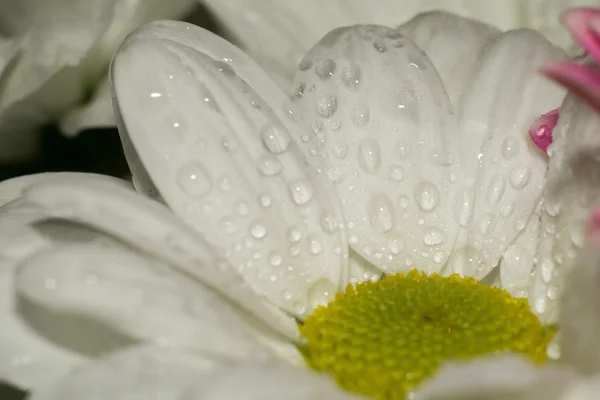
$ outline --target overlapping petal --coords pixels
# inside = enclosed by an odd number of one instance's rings
[[[462,400],[479,399],[514,400],[540,399],[549,400],[564,400],[568,399],[591,400],[595,398],[591,396],[568,397],[579,388],[584,388],[589,384],[585,380],[579,379],[575,373],[567,368],[555,366],[541,369],[527,360],[516,356],[500,356],[498,357],[484,358],[470,362],[448,364],[440,369],[436,375],[424,383],[414,394],[415,400]]]
[[[546,62],[565,56],[564,52],[552,45],[536,32],[525,30],[506,32],[489,43],[483,51],[479,69],[475,72],[463,95],[459,118],[461,151],[459,157],[466,176],[464,193],[458,201],[456,210],[462,227],[449,266],[450,271],[481,278],[497,265],[503,253],[527,224],[537,205],[543,188],[547,165],[544,156],[530,141],[528,128],[539,115],[558,106],[563,96],[563,91],[539,75],[537,69]]]
[[[306,0],[301,2],[293,0],[244,0],[233,2],[217,0],[202,0],[226,27],[232,39],[248,52],[275,76],[281,77],[280,81],[287,90],[293,78],[295,68],[303,56],[317,40],[336,27],[358,24],[380,24],[386,26],[397,26],[420,12],[436,10],[447,10],[462,16],[473,18],[498,27],[504,30],[525,27],[533,28],[548,34],[554,42],[565,47],[572,43],[559,25],[558,17],[565,8],[571,5],[598,5],[598,0],[538,0],[534,1],[506,0],[496,2],[476,0],[429,0],[385,1],[371,2],[359,0]]]
[[[301,319],[310,314],[313,308],[328,301],[347,279],[347,245],[338,203],[317,157],[308,162],[295,139],[303,135],[304,127],[285,114],[285,96],[273,81],[266,87],[260,83],[271,80],[264,71],[231,44],[202,29],[181,23],[167,22],[153,25],[130,37],[116,57],[112,67],[112,78],[117,98],[115,104],[122,119],[120,131],[124,141],[131,143],[163,199],[181,219],[198,231],[217,252],[231,262],[253,289],[277,306]],[[184,43],[190,35],[194,37],[195,47]],[[154,41],[146,40],[149,34],[154,35]]]
[[[300,63],[292,99],[307,125],[312,127],[313,133],[300,138],[312,147],[309,152],[323,152],[330,177],[342,202],[350,244],[356,252],[385,272],[391,273],[409,270],[416,267],[431,271],[439,271],[453,247],[458,227],[453,215],[453,202],[462,185],[462,176],[457,158],[459,147],[456,119],[437,72],[425,54],[397,31],[379,26],[357,26],[336,29],[323,38]]]
[[[398,27],[399,31],[408,37],[428,55],[439,73],[451,102],[455,107],[458,103],[462,92],[468,82],[472,79],[472,75],[480,60],[482,50],[487,43],[500,34],[500,30],[484,23],[442,11],[434,11],[417,15],[407,23]]]
[[[554,141],[548,150],[550,157],[546,185],[543,196],[544,202],[541,220],[541,235],[537,259],[530,296],[530,301],[536,312],[547,322],[555,322],[557,318],[557,302],[563,290],[562,284],[567,273],[574,264],[576,256],[585,243],[585,227],[594,207],[600,202],[600,167],[597,155],[600,150],[600,137],[597,130],[600,118],[596,112],[574,96],[567,96],[562,106],[558,124],[554,130]]]

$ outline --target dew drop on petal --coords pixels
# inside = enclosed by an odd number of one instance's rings
[[[191,163],[183,166],[177,173],[177,181],[182,190],[188,195],[194,197],[204,197],[212,190],[212,182],[203,166],[197,163]]]
[[[287,133],[281,128],[275,126],[275,125],[270,124],[261,129],[261,137],[264,144],[267,149],[271,152],[275,154],[281,153],[286,151],[290,143],[290,139]]]
[[[415,199],[420,208],[424,211],[432,211],[438,205],[439,201],[439,193],[436,187],[432,182],[428,181],[423,181],[417,185],[415,192]]]
[[[298,179],[291,181],[288,185],[289,191],[294,202],[296,204],[301,206],[306,204],[312,199],[314,192],[312,187],[310,183],[304,179]]]

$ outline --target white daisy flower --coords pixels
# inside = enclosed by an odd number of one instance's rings
[[[230,33],[230,38],[269,71],[286,89],[294,76],[297,64],[314,43],[335,27],[357,24],[380,24],[386,26],[394,26],[420,12],[442,10],[478,20],[504,30],[519,28],[531,28],[539,31],[555,44],[567,49],[574,43],[558,22],[559,15],[566,7],[581,6],[600,6],[599,0],[407,0],[403,1],[385,0],[372,1],[352,0],[243,0],[237,1],[201,0],[218,18]],[[435,32],[438,28],[432,23],[422,35],[439,36]]]
[[[11,162],[23,160],[36,154],[39,137],[35,134],[41,125],[62,118],[62,126],[67,133],[75,133],[83,127],[114,125],[110,100],[110,90],[106,74],[107,67],[114,52],[128,33],[140,25],[156,19],[181,17],[197,3],[193,0],[179,0],[166,2],[159,0],[105,0],[101,1],[87,0],[1,0],[0,5],[0,68],[3,84],[0,94],[0,162]],[[89,95],[89,103],[81,106]]]
[[[419,16],[398,31],[375,25],[340,28],[323,37],[300,64],[291,98],[245,53],[203,29],[180,22],[156,22],[143,27],[126,40],[111,66],[117,119],[137,191],[111,178],[79,174],[29,176],[1,184],[4,205],[0,210],[0,254],[3,288],[0,351],[0,376],[24,388],[31,388],[36,399],[129,398],[158,392],[164,398],[204,396],[210,399],[276,395],[301,399],[351,396],[334,387],[334,381],[350,392],[381,398],[402,398],[447,360],[516,351],[536,362],[544,362],[552,328],[542,326],[524,297],[529,291],[540,231],[546,229],[539,205],[546,180],[547,157],[529,141],[528,128],[539,115],[559,106],[564,93],[536,74],[539,66],[566,55],[536,32],[524,30],[502,33],[491,27],[450,15]],[[450,22],[427,40],[418,34],[442,18]],[[563,109],[560,119],[566,121],[580,109],[574,106]],[[557,178],[568,175],[568,168],[556,167],[548,172]],[[331,379],[313,376],[305,366],[331,374]],[[596,184],[583,179],[581,190],[593,194],[586,185]],[[544,201],[563,194],[547,190]],[[577,223],[566,214],[558,223]],[[533,302],[546,302],[546,292]],[[563,144],[554,143],[555,155]]]

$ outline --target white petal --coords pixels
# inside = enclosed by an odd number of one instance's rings
[[[466,190],[456,205],[462,227],[452,259],[448,266],[450,271],[481,278],[497,265],[506,248],[525,227],[537,204],[543,188],[547,164],[545,157],[530,141],[528,130],[533,121],[542,114],[559,106],[564,92],[537,72],[542,64],[563,56],[564,52],[554,47],[537,33],[525,30],[507,32],[486,46],[481,59],[481,65],[463,94],[464,103],[460,109],[461,147],[460,159],[466,175]]]
[[[510,244],[502,256],[499,267],[501,287],[510,292],[513,296],[522,297],[527,297],[531,287],[533,271],[537,254],[537,247],[539,242],[540,232],[542,203],[540,202],[523,230],[517,236],[513,243]]]
[[[600,293],[598,289],[600,284],[600,250],[590,243],[580,254],[561,287],[562,299],[559,304],[559,315],[561,335],[560,339],[562,360],[576,367],[585,374],[600,374],[600,349],[597,343],[600,336]]]
[[[7,219],[3,213],[0,217],[0,327],[0,381],[9,382],[24,389],[28,389],[38,387],[64,375],[73,367],[85,361],[86,356],[62,347],[46,338],[33,328],[29,321],[17,296],[14,281],[18,264],[30,255],[50,246],[50,242],[34,231]]]
[[[126,351],[113,354],[83,366],[64,379],[59,380],[43,389],[32,393],[29,400],[101,400],[110,399],[115,400],[182,399],[196,388],[205,385],[213,373],[227,365],[223,360],[206,355],[193,355],[155,347],[136,347]]]
[[[454,14],[438,11],[419,14],[411,20],[397,29],[402,33],[407,36],[419,47],[427,53],[440,75],[452,104],[456,105],[463,89],[472,78],[472,74],[480,59],[484,45],[498,35],[500,31],[492,26],[470,19],[464,18]]]
[[[458,226],[454,221],[452,205],[462,183],[457,157],[458,152],[457,127],[453,111],[437,73],[425,54],[393,29],[377,26],[356,26],[332,31],[312,49],[301,63],[294,83],[296,88],[292,96],[307,124],[313,127],[314,134],[304,140],[323,150],[330,176],[342,201],[350,243],[356,252],[385,272],[398,272],[417,267],[430,271],[440,270],[453,246]]]
[[[236,42],[241,44],[257,60],[276,75],[284,76],[286,84],[292,79],[294,69],[304,54],[318,40],[329,31],[337,27],[358,24],[379,24],[389,26],[396,26],[420,12],[436,10],[447,10],[465,17],[470,17],[506,29],[530,25],[535,17],[535,27],[544,24],[546,29],[560,30],[558,18],[565,6],[564,0],[548,0],[543,3],[518,0],[486,1],[476,0],[408,0],[402,1],[386,0],[375,2],[359,0],[305,0],[301,1],[287,0],[243,0],[232,2],[217,0],[202,0],[226,26]],[[557,3],[550,9],[547,1],[553,1]],[[528,9],[532,9],[531,15]]]
[[[323,374],[319,375],[306,368],[295,368],[284,364],[270,363],[261,365],[247,364],[238,366],[214,375],[209,384],[202,388],[198,388],[193,394],[195,399],[210,400],[226,400],[233,399],[256,400],[272,399],[301,400],[316,400],[320,399],[335,400],[347,400],[363,398],[341,390],[329,376]]]
[[[215,289],[278,331],[291,338],[297,339],[299,335],[295,321],[259,298],[242,280],[227,261],[218,257],[203,238],[177,219],[163,206],[109,181],[78,180],[69,177],[36,184],[25,192],[25,199],[46,208],[52,213],[62,212],[63,218],[94,227],[126,242],[146,253],[175,267]]]
[[[300,138],[303,127],[283,115],[284,93],[272,83],[270,89],[259,85],[269,77],[245,55],[223,40],[200,28],[174,23],[162,23],[161,39],[147,40],[147,32],[131,36],[116,57],[112,67],[112,77],[117,99],[116,104],[123,121],[119,132],[131,142],[162,197],[174,212],[203,235],[209,243],[233,264],[251,286],[275,305],[300,318],[310,314],[314,308],[330,300],[346,279],[347,247],[337,199],[321,167],[308,165],[300,148],[291,138],[291,132]],[[170,40],[192,30],[199,41],[197,50]]]
[[[550,159],[546,187],[544,191],[544,208],[542,212],[541,240],[538,249],[538,262],[535,268],[530,302],[544,321],[548,323],[557,322],[557,302],[562,289],[565,275],[575,263],[575,258],[585,242],[584,229],[592,211],[600,202],[600,166],[597,156],[600,150],[600,137],[598,133],[600,118],[596,112],[574,97],[568,96],[561,108],[560,118],[554,132],[554,142],[549,149]]]
[[[149,341],[165,345],[193,348],[221,356],[243,359],[267,356],[268,352],[255,341],[253,334],[232,308],[216,293],[198,284],[157,261],[149,259],[122,248],[108,248],[100,244],[63,246],[39,253],[24,262],[19,270],[17,281],[18,292],[32,302],[53,310],[84,315],[136,340]]]
[[[57,173],[43,173],[30,175],[26,175],[6,180],[0,183],[0,207],[17,199],[22,196],[25,189],[34,184],[47,180],[51,180],[55,178],[68,177],[83,179],[87,179],[111,181],[126,187],[131,187],[130,183],[126,181],[102,175],[80,173],[61,172]]]
[[[414,400],[455,400],[464,399],[525,400],[532,399],[559,400],[566,387],[576,379],[576,374],[566,369],[552,366],[542,369],[523,358],[512,356],[502,356],[490,358],[483,358],[468,362],[446,364],[431,378],[419,387],[414,396]]]
[[[108,77],[106,77],[97,87],[90,101],[83,105],[70,110],[60,121],[60,128],[62,133],[71,136],[76,134],[83,130],[90,128],[109,127],[114,127],[116,124],[112,107],[111,89]]]

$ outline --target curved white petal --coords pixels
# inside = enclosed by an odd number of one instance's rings
[[[594,244],[589,244],[581,253],[567,275],[561,288],[562,298],[559,304],[559,315],[561,336],[560,341],[561,359],[577,368],[585,374],[600,374],[600,350],[597,344],[600,336],[600,293],[598,289],[600,285],[600,250]]]
[[[357,253],[385,272],[400,272],[418,267],[430,271],[440,270],[453,246],[458,226],[453,217],[453,201],[462,186],[462,177],[458,163],[458,133],[454,112],[435,69],[425,54],[395,30],[379,26],[356,26],[336,29],[327,35],[309,52],[300,65],[294,84],[296,88],[292,96],[306,124],[313,127],[313,135],[304,139],[314,147],[313,152],[322,149],[332,181],[342,201],[350,244]]]
[[[163,199],[180,218],[201,233],[212,247],[231,262],[253,288],[275,305],[300,318],[310,314],[314,308],[330,300],[346,279],[347,247],[337,200],[316,158],[309,166],[300,147],[292,140],[291,133],[300,138],[304,128],[283,114],[283,92],[272,84],[270,89],[259,85],[269,77],[245,55],[223,40],[200,28],[174,22],[158,25],[164,29],[156,40],[148,40],[146,32],[130,36],[112,64],[112,78],[115,91],[117,112],[121,115],[120,133],[132,144]],[[196,49],[177,42],[179,32],[192,31],[200,39]],[[257,82],[251,77],[262,74]]]
[[[466,177],[465,193],[455,205],[462,228],[451,260],[448,266],[449,271],[481,278],[497,265],[503,253],[525,227],[537,204],[544,186],[547,163],[544,156],[530,141],[528,130],[533,121],[542,114],[559,106],[564,92],[538,73],[538,68],[545,63],[564,56],[564,52],[553,46],[540,35],[532,31],[520,30],[505,33],[487,45],[482,54],[481,65],[463,94],[463,102],[460,111],[461,149],[460,158]]]
[[[206,385],[214,373],[228,365],[226,361],[204,354],[188,354],[158,347],[140,346],[121,352],[115,353],[81,367],[68,376],[32,393],[27,399],[34,400],[103,400],[107,399],[118,400],[177,399],[189,398],[188,394],[196,388]]]
[[[220,295],[198,284],[159,261],[149,259],[124,248],[113,247],[109,248],[101,244],[87,244],[56,247],[36,254],[22,263],[15,281],[20,294],[31,302],[50,309],[76,314],[101,323],[136,340],[153,342],[162,345],[191,348],[234,359],[261,358],[267,357],[268,352],[256,342],[252,332]]]
[[[20,176],[0,182],[0,207],[17,199],[22,197],[23,193],[28,187],[46,180],[51,180],[55,178],[65,178],[69,177],[78,179],[97,180],[111,181],[124,187],[131,187],[130,183],[123,180],[102,175],[94,174],[67,172],[60,172],[56,173],[44,173]]]
[[[220,400],[233,399],[256,400],[272,399],[309,400],[325,399],[330,400],[357,400],[363,398],[344,391],[337,386],[332,378],[326,375],[318,374],[306,368],[296,368],[284,364],[271,362],[262,365],[254,364],[242,364],[222,371],[214,375],[209,384],[190,393],[204,400]]]
[[[434,11],[419,14],[405,24],[398,27],[398,31],[410,38],[419,47],[425,51],[439,73],[452,104],[457,105],[463,89],[472,78],[473,72],[480,60],[482,51],[486,43],[501,33],[496,28],[472,19],[464,18],[455,14],[441,11]]]
[[[18,265],[22,260],[39,251],[51,246],[51,242],[34,231],[14,221],[7,218],[5,214],[0,214],[0,327],[0,380],[5,381],[24,389],[29,389],[38,387],[65,375],[69,370],[85,361],[87,357],[74,351],[68,350],[47,339],[33,328],[28,321],[17,296],[14,281]]]
[[[499,268],[500,286],[510,292],[513,296],[522,297],[527,297],[531,289],[532,277],[537,254],[537,247],[539,243],[541,220],[541,214],[543,203],[539,202],[535,211],[527,223],[524,229],[519,233],[514,241],[507,248],[500,261]]]
[[[294,320],[268,304],[250,289],[227,261],[219,257],[211,248],[202,237],[176,218],[163,206],[132,191],[109,181],[104,182],[67,177],[62,179],[49,180],[29,188],[25,193],[25,199],[46,209],[51,213],[61,213],[63,218],[90,226],[116,237],[150,255],[175,267],[215,289],[281,333],[296,340],[299,334]],[[264,330],[267,336],[269,330]]]
[[[483,358],[467,362],[446,364],[431,378],[420,386],[414,394],[414,400],[455,400],[464,399],[524,400],[529,399],[559,400],[564,399],[563,394],[568,387],[577,380],[576,374],[567,369],[554,366],[548,367],[542,369],[523,358],[512,356],[501,356],[489,358]],[[584,397],[582,400],[591,400]]]
[[[554,142],[549,149],[550,159],[546,187],[543,194],[544,206],[542,213],[540,243],[538,247],[538,261],[534,271],[532,290],[530,296],[530,302],[543,320],[548,323],[557,322],[557,302],[562,291],[565,275],[575,263],[575,258],[585,242],[585,226],[592,211],[600,202],[600,163],[597,155],[600,151],[600,137],[597,130],[600,125],[600,116],[585,104],[572,96],[568,96],[562,106],[558,124],[553,132]]]

